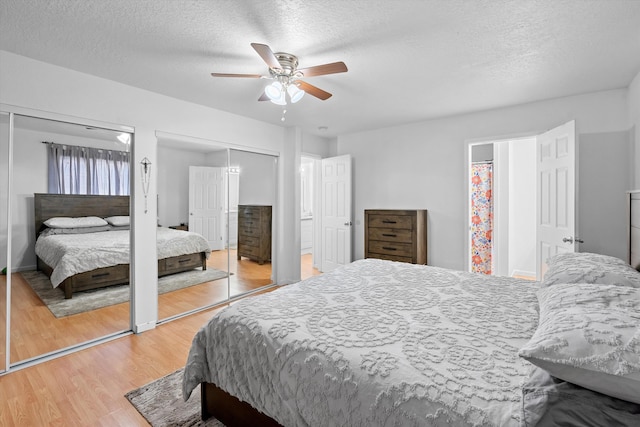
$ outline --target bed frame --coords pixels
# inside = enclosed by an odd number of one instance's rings
[[[35,229],[36,239],[45,228],[44,223],[48,218],[64,216],[70,217],[93,216],[104,217],[115,216],[128,216],[130,211],[129,204],[129,196],[77,195],[47,194],[36,193],[34,197]],[[74,292],[101,288],[114,285],[129,283],[129,264],[121,264],[116,266],[100,268],[92,271],[78,274],[64,280],[59,286],[64,292],[66,299],[71,299]],[[160,277],[201,267],[206,271],[206,252],[196,253],[162,259],[158,260],[158,276]],[[50,277],[53,269],[37,256],[37,269],[42,271]]]

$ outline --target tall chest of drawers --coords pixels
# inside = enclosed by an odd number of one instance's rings
[[[262,266],[265,261],[271,261],[272,232],[272,207],[264,205],[238,205],[238,226],[237,259],[240,260],[243,256],[258,262]]]
[[[419,264],[427,264],[427,210],[365,210],[365,258],[375,258]]]

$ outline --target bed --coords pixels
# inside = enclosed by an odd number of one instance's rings
[[[46,227],[52,218],[75,220],[85,220],[92,217],[103,218],[129,218],[129,196],[72,195],[44,194],[39,193],[34,195],[37,268],[49,276],[53,286],[62,289],[67,299],[72,298],[74,292],[96,289],[129,282],[129,225],[111,225],[77,228],[60,230]],[[157,235],[158,267],[158,275],[163,276],[199,268],[206,269],[206,261],[210,253],[208,242],[203,237],[196,233],[159,227]],[[63,235],[51,231],[66,231]]]
[[[195,334],[183,374],[183,395],[186,400],[199,384],[203,419],[214,416],[229,427],[247,425],[274,426],[518,426],[578,425],[583,426],[640,425],[640,274],[626,262],[614,257],[585,253],[565,253],[548,260],[548,269],[542,283],[367,258],[269,293],[238,301],[215,316]]]

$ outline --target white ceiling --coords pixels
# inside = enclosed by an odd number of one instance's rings
[[[207,106],[283,126],[299,126],[308,132],[329,136],[587,92],[627,87],[640,68],[640,0],[323,0],[245,0],[1,0],[0,5],[0,49]],[[298,55],[301,68],[343,60],[349,69],[347,73],[307,78],[308,82],[334,94],[327,102],[306,95],[298,104],[287,106],[286,121],[281,123],[282,107],[258,100],[267,81],[254,79],[212,78],[210,72],[266,74],[268,68],[249,44],[253,42],[268,44],[272,49]],[[328,127],[327,132],[318,132],[320,126]]]

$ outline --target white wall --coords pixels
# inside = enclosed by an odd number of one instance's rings
[[[536,273],[536,177],[536,139],[525,139],[510,142],[509,147],[509,245],[508,268],[509,275],[526,275],[535,277]]]
[[[429,263],[437,266],[465,270],[467,255],[466,251],[467,231],[465,219],[467,215],[466,148],[469,141],[508,139],[512,137],[537,134],[573,119],[576,120],[578,138],[591,134],[603,144],[609,143],[602,133],[628,131],[627,89],[619,89],[550,100],[464,115],[345,135],[338,137],[338,154],[352,154],[354,161],[354,259],[363,258],[363,209],[381,208],[398,209],[428,209],[428,241]],[[619,243],[620,248],[626,246],[625,241]],[[623,223],[611,227],[626,227]],[[617,192],[624,192],[626,188],[619,188]],[[581,156],[590,154],[582,150]],[[602,224],[590,224],[598,228]],[[625,163],[626,157],[619,160]]]
[[[629,120],[628,125],[630,129],[631,144],[634,151],[634,161],[632,170],[633,172],[633,189],[640,189],[640,71],[635,77],[628,89],[628,114]]]
[[[166,227],[189,222],[189,166],[209,166],[207,158],[200,152],[191,151],[159,146],[157,150],[157,175],[158,211],[159,225]]]
[[[244,148],[261,150],[281,154],[285,148],[285,129],[280,127],[157,94],[115,82],[27,58],[0,50],[2,69],[0,76],[0,103],[7,104],[14,110],[40,110],[46,113],[87,120],[129,126],[135,129],[132,163],[134,167],[146,156],[153,164],[157,164],[157,144],[156,131],[191,136]],[[133,231],[133,278],[135,285],[134,306],[135,310],[134,329],[140,331],[154,326],[157,316],[157,266],[155,245],[157,180],[152,176],[149,192],[148,215],[144,211],[144,200],[137,172],[132,174],[134,185],[134,196],[132,201]],[[295,251],[293,241],[298,240],[297,254],[299,258],[299,226],[298,233],[284,231],[280,234],[277,263],[289,263],[287,253]],[[283,163],[278,171],[281,183],[295,180],[297,170],[286,167],[291,163]],[[295,206],[295,194],[283,191],[279,193],[279,207]],[[292,224],[284,222],[275,226],[287,230]],[[278,271],[287,271],[287,264]]]
[[[272,156],[233,150],[230,152],[230,167],[236,166],[240,167],[239,181],[239,205],[269,205],[273,207],[276,201],[275,168],[275,158]]]
[[[608,132],[604,133],[581,135],[578,150],[579,159],[578,182],[579,187],[578,208],[578,237],[584,241],[579,247],[579,251],[601,253],[627,260],[627,201],[625,191],[631,189],[632,183],[629,158],[632,148],[629,138],[630,132]],[[619,224],[624,226],[608,226],[608,224]]]

